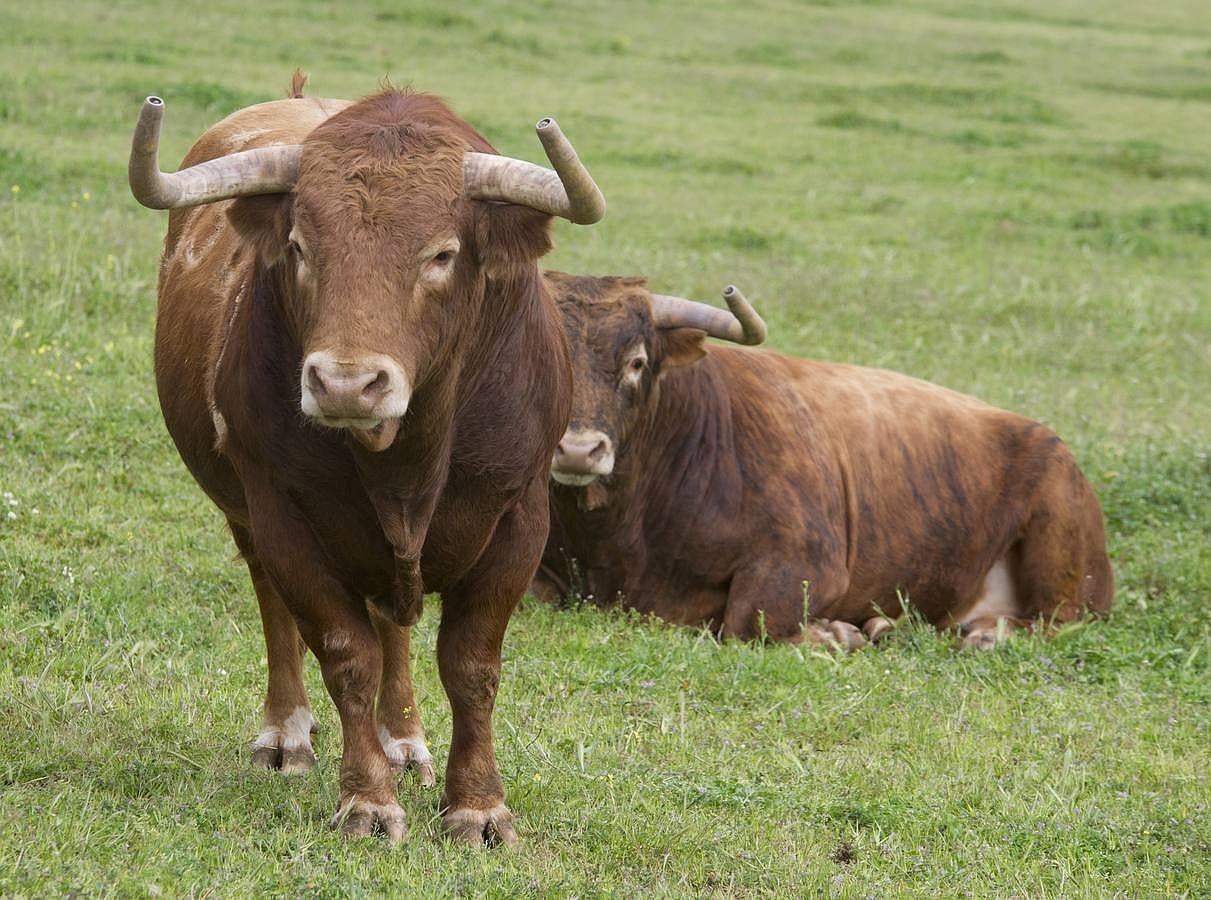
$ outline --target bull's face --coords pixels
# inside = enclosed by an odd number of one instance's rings
[[[695,364],[706,355],[706,335],[744,344],[760,344],[766,336],[765,324],[741,293],[730,285],[723,293],[731,312],[680,298],[649,293],[642,278],[580,277],[547,271],[545,278],[559,304],[573,366],[573,406],[568,428],[553,454],[551,476],[563,485],[584,486],[614,473],[617,458],[623,454],[628,437],[638,429],[661,427],[657,411],[661,379],[671,370]]]
[[[672,368],[691,365],[705,355],[704,332],[694,328],[659,328],[653,319],[651,297],[640,278],[578,278],[550,272],[546,277],[558,300],[568,340],[574,375],[573,406],[568,427],[553,456],[551,471],[552,479],[564,485],[584,486],[612,474],[621,447],[657,401],[660,378]]]
[[[399,123],[381,123],[361,117],[345,123],[335,118],[316,130],[304,146],[297,186],[285,223],[280,262],[290,283],[296,336],[301,347],[300,402],[302,412],[318,425],[347,429],[365,448],[378,451],[392,444],[413,394],[442,362],[484,292],[474,233],[475,205],[462,200],[462,147],[455,136]],[[529,242],[529,263],[546,248],[545,228],[539,226]],[[366,147],[385,146],[386,152],[367,154]]]
[[[476,327],[500,327],[501,313],[482,315],[492,281],[511,285],[534,275],[535,260],[549,249],[548,224],[551,214],[588,224],[605,213],[601,194],[552,119],[539,121],[537,130],[555,170],[496,155],[482,137],[433,96],[388,91],[342,109],[310,132],[303,144],[260,147],[205,162],[170,176],[159,172],[155,153],[164,102],[148,97],[135,134],[130,167],[131,187],[140,203],[168,209],[240,196],[227,215],[269,272],[291,333],[300,348],[299,401],[302,413],[319,425],[348,430],[363,447],[376,452],[392,445],[405,415],[428,385],[457,372]]]

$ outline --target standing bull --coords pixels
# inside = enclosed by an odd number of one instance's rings
[[[549,271],[547,281],[557,296],[573,359],[574,393],[571,422],[552,459],[552,530],[534,591],[546,597],[578,590],[598,602],[615,602],[681,624],[706,625],[723,637],[822,641],[855,647],[889,627],[904,595],[932,624],[960,629],[968,646],[991,647],[1007,625],[1062,622],[1109,608],[1114,590],[1099,504],[1071,454],[1049,427],[935,385],[887,371],[795,359],[771,352],[703,345],[706,334],[749,345],[764,340],[764,323],[736,290],[724,291],[734,313],[648,292],[643,279],[576,277]]]
[[[480,135],[433,96],[388,90],[356,103],[298,97],[239,110],[203,134],[174,175],[161,173],[156,158],[163,101],[149,97],[136,128],[130,162],[131,191],[146,207],[171,209],[160,274],[154,363],[165,423],[191,473],[224,514],[252,576],[268,646],[270,682],[256,761],[288,770],[310,768],[312,715],[299,673],[303,646],[315,653],[341,722],[344,743],[335,824],[349,834],[383,833],[394,842],[406,835],[405,815],[397,803],[391,764],[415,763],[432,784],[432,766],[411,686],[407,643],[426,591],[443,595],[438,648],[439,674],[453,709],[453,729],[442,803],[444,829],[460,842],[516,841],[494,756],[491,725],[505,624],[539,562],[548,527],[547,470],[570,407],[570,369],[557,310],[536,263],[549,249],[550,216],[591,224],[605,212],[601,195],[553,120],[544,119],[537,131],[555,171],[498,155]]]

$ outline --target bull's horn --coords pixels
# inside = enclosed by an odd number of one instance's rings
[[[131,190],[138,203],[154,209],[167,209],[193,206],[243,196],[286,192],[292,189],[297,179],[301,147],[297,145],[279,145],[238,152],[205,162],[171,174],[160,172],[158,161],[158,146],[165,101],[151,95],[145,100],[134,133],[128,171]]]
[[[466,194],[475,199],[507,202],[522,205],[581,224],[591,224],[600,220],[605,214],[605,203],[602,193],[553,118],[547,117],[537,123],[536,131],[554,171],[525,161],[493,154],[469,152],[464,156],[464,179]]]
[[[731,312],[676,296],[652,294],[653,319],[658,328],[689,327],[703,330],[710,336],[740,344],[749,345],[761,344],[767,337],[767,327],[763,320],[744,296],[734,285],[728,285],[722,292]]]

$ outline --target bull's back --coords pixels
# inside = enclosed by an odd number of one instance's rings
[[[898,590],[907,591],[929,619],[936,621],[980,596],[987,574],[1020,537],[1041,506],[1062,504],[1061,493],[1079,504],[1085,523],[1082,545],[1101,588],[1092,608],[1108,606],[1110,590],[1099,506],[1071,454],[1051,429],[1037,422],[957,392],[891,371],[795,359],[768,352],[712,348],[712,357],[759,414],[746,417],[752,434],[738,436],[737,449],[778,460],[771,475],[788,494],[817,503],[832,498],[842,511],[829,520],[844,545],[848,585],[835,608],[818,612],[848,619],[864,615],[872,603],[886,608]]]

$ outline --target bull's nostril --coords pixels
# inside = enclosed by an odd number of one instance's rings
[[[377,398],[387,393],[390,382],[390,375],[384,370],[380,370],[375,377],[364,387],[362,392],[364,396],[371,398]]]
[[[320,395],[326,393],[326,388],[317,368],[314,364],[307,367],[306,379],[308,387],[313,395]]]
[[[597,444],[588,455],[588,459],[592,462],[597,463],[605,454],[607,449],[605,441],[600,441]]]

